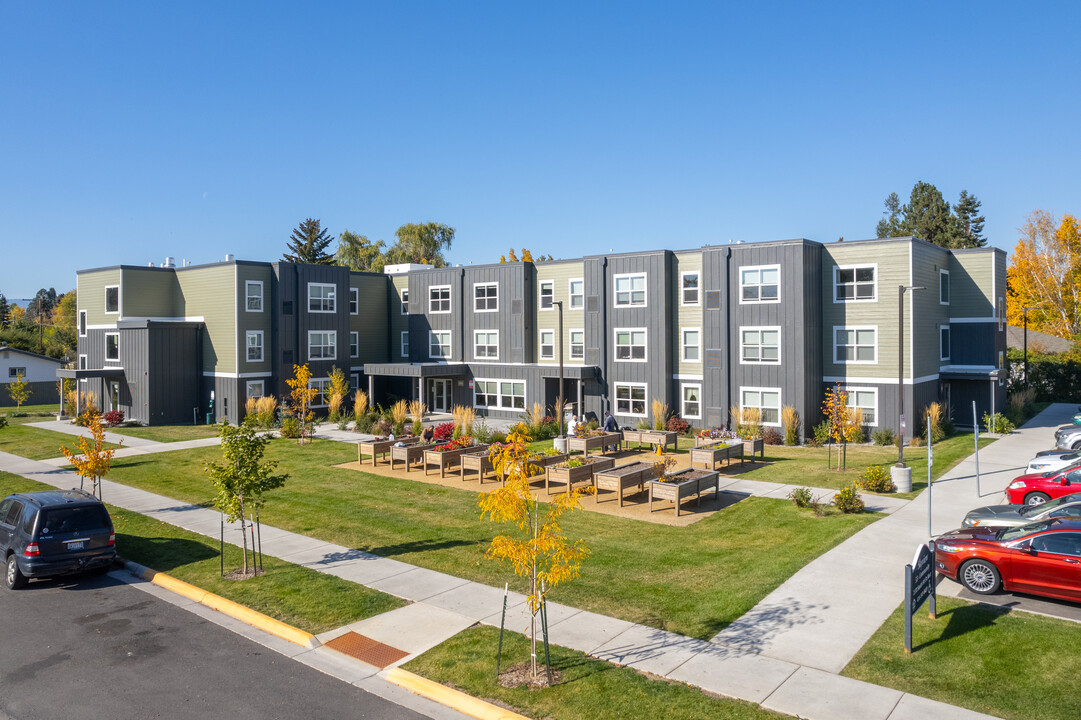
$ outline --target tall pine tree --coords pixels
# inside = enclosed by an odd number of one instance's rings
[[[984,246],[987,240],[982,235],[985,218],[978,214],[981,203],[975,196],[962,191],[957,205],[953,208],[944,199],[941,192],[932,184],[920,181],[913,186],[908,205],[901,206],[897,193],[891,193],[885,200],[885,210],[876,227],[876,237],[895,237],[911,235],[946,248],[967,248]]]
[[[6,296],[2,293],[0,293],[0,329],[5,328],[9,325],[11,312]]]
[[[983,234],[983,229],[985,220],[984,216],[978,214],[982,203],[973,195],[969,195],[966,190],[962,190],[958,201],[954,209],[957,217],[960,233],[957,247],[968,248],[984,247],[987,241]]]
[[[328,265],[334,264],[334,256],[325,251],[333,239],[326,229],[321,228],[319,220],[309,218],[301,222],[292,233],[287,245],[288,252],[283,255],[283,260],[287,262]]]

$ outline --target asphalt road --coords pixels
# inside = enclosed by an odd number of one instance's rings
[[[234,720],[281,718],[310,720],[350,718],[413,720],[425,717],[326,675],[108,576],[31,583],[25,590],[11,591],[0,585],[0,720],[54,720],[73,717],[79,720],[141,720],[149,718],[172,720],[227,718]]]

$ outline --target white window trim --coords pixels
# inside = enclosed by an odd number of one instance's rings
[[[319,383],[322,390],[323,399],[326,400],[326,391],[328,388],[330,379],[329,377],[322,378],[311,378],[309,381],[309,390],[317,383]],[[328,403],[325,402],[320,404],[311,404],[309,408],[319,408],[328,407]]]
[[[409,288],[403,288],[399,290],[399,297],[401,304],[401,308],[400,312],[401,316],[407,316],[409,313],[408,304]]]
[[[308,361],[314,361],[337,360],[337,332],[333,330],[309,330],[307,334],[307,357]],[[334,355],[329,358],[322,357],[316,358],[312,358],[312,336],[316,334],[328,334],[333,340]]]
[[[614,308],[648,308],[648,273],[642,272],[634,273],[613,274],[612,290],[613,304]],[[625,278],[633,278],[638,277],[643,278],[643,294],[644,298],[642,304],[635,304],[632,302],[623,304],[618,302],[618,296],[617,285],[619,280]]]
[[[474,359],[481,362],[488,361],[499,361],[499,331],[496,329],[474,329],[473,340],[473,353]],[[478,356],[476,351],[478,346],[477,337],[481,333],[488,334],[495,333],[495,350],[496,354],[493,356]],[[489,343],[483,343],[486,345]]]
[[[952,342],[952,328],[948,325],[939,325],[940,362],[949,362],[951,358]],[[944,330],[949,334],[950,346],[944,346],[942,340],[942,332]]]
[[[782,326],[740,326],[738,329],[739,365],[780,365],[782,361]],[[778,334],[778,343],[777,347],[778,357],[777,361],[771,360],[745,360],[743,356],[743,335],[744,331],[776,331]],[[759,347],[763,347],[760,342]]]
[[[264,308],[264,285],[263,281],[257,280],[245,280],[245,312],[262,313]],[[250,309],[248,300],[253,297],[250,293],[249,286],[258,286],[259,290],[259,307],[256,309]]]
[[[850,400],[852,400],[854,391],[865,392],[872,392],[875,398],[874,403],[875,419],[875,423],[862,423],[868,427],[878,427],[879,423],[877,422],[881,415],[879,403],[879,393],[877,387],[865,386],[842,386],[842,390],[848,394]],[[850,403],[848,407],[856,407],[854,404]]]
[[[119,315],[122,308],[122,302],[120,285],[108,285],[104,287],[105,298],[104,307],[105,307],[104,314],[108,314]],[[117,290],[117,310],[111,311],[107,310],[108,305],[107,301],[108,291],[114,288]]]
[[[245,352],[245,362],[254,363],[260,363],[264,362],[265,356],[264,331],[260,330],[250,331],[245,332]],[[253,360],[248,357],[248,348],[249,350],[248,338],[253,336],[258,336],[259,340],[258,346],[260,351],[260,354],[258,359]]]
[[[538,283],[538,310],[544,312],[555,310],[555,297],[554,288],[555,284],[554,280],[543,280]],[[544,307],[542,302],[543,296],[543,289],[547,286],[551,287],[552,293],[552,305],[549,307]]]
[[[556,362],[556,331],[553,329],[541,329],[538,333],[538,345],[537,350],[538,356],[538,360],[542,362],[545,360]],[[545,357],[543,354],[543,348],[545,344],[543,340],[545,334],[551,334],[552,340],[550,344],[552,348],[552,357]]]
[[[584,311],[585,305],[584,278],[570,278],[568,281],[568,310],[580,310]],[[572,292],[572,284],[577,282],[582,284],[582,292],[577,295]],[[574,306],[573,301],[575,297],[580,297],[582,302],[578,307]]]
[[[613,415],[644,418],[648,417],[650,406],[648,383],[626,382],[613,382]],[[618,390],[622,387],[634,388],[639,387],[644,388],[643,401],[644,412],[640,414],[631,412],[621,412],[618,408]]]
[[[251,380],[246,382],[245,387],[245,398],[252,398],[251,391],[252,386],[257,385],[260,387],[260,392],[259,397],[263,397],[265,394],[265,380]]]
[[[834,304],[867,303],[878,302],[878,289],[879,275],[877,263],[859,263],[861,264],[839,265],[835,265],[833,269],[833,277],[832,298]],[[874,298],[866,298],[838,299],[836,291],[838,287],[839,273],[840,270],[854,270],[872,268],[874,271]]]
[[[574,360],[579,360],[584,361],[585,355],[585,339],[584,328],[569,328],[568,333],[569,359]],[[573,353],[573,348],[575,344],[573,340],[574,333],[582,333],[582,354],[580,358],[576,358]]]
[[[739,277],[738,289],[739,305],[747,304],[751,305],[766,304],[776,304],[781,302],[782,296],[782,287],[781,264],[771,264],[769,265],[755,265],[741,266],[736,269]],[[757,270],[761,274],[762,270],[776,270],[778,275],[777,286],[777,298],[765,300],[761,299],[761,292],[759,299],[753,300],[744,299],[743,290],[745,286],[743,280],[743,272],[749,270]],[[762,285],[760,281],[758,285],[760,289]]]
[[[952,284],[949,271],[944,269],[939,269],[939,305],[949,306],[952,301]],[[943,275],[946,279],[946,286],[948,289],[948,299],[944,302],[942,301]]]
[[[499,282],[481,282],[473,284],[473,297],[474,305],[473,309],[474,313],[487,313],[498,312],[499,308]],[[477,309],[476,304],[477,303],[476,290],[479,287],[496,287],[496,294],[495,298],[496,302],[496,307],[493,309]]]
[[[349,288],[350,300],[350,306],[356,305],[356,311],[350,310],[350,315],[359,315],[359,307],[360,303],[359,294],[359,288],[351,287]]]
[[[682,383],[680,387],[680,397],[681,417],[684,419],[701,419],[702,415],[702,383]],[[686,403],[685,392],[686,388],[697,388],[698,394],[699,413],[695,415],[688,414],[685,407]]]
[[[878,326],[845,326],[833,326],[832,345],[833,349],[832,356],[833,364],[840,365],[873,365],[878,363],[878,351],[879,345]],[[838,360],[836,353],[838,346],[836,335],[838,330],[854,331],[871,330],[875,332],[874,355],[874,359],[870,361],[864,360]]]
[[[87,337],[88,329],[87,310],[79,310],[77,319],[78,325],[78,337]]]
[[[633,328],[613,328],[613,361],[621,363],[647,363],[649,358],[649,352],[648,347],[649,335],[648,328],[642,327],[637,327]],[[619,332],[630,332],[628,333],[640,332],[645,335],[645,342],[643,345],[643,357],[639,359],[635,358],[622,359],[618,358],[618,347],[617,340]],[[636,346],[631,345],[632,348]]]
[[[400,336],[400,356],[404,358],[409,358],[409,340],[410,336],[409,331],[401,331]]]
[[[503,395],[500,391],[500,383],[506,382],[518,384],[522,384],[523,388],[523,392],[522,396],[524,405],[528,396],[528,384],[524,379],[492,378],[474,378],[473,406],[478,408],[489,409],[517,411],[521,412],[524,408],[515,408],[513,404],[506,406],[502,404]],[[479,404],[477,400],[477,383],[481,382],[486,383],[495,383],[497,392],[495,393],[496,405],[487,405]],[[487,395],[490,393],[483,393]],[[510,397],[517,397],[513,395]]]
[[[333,283],[319,283],[309,282],[307,285],[307,304],[306,308],[309,313],[320,314],[328,314],[336,312],[337,304],[337,285]],[[327,288],[333,289],[332,308],[328,310],[321,309],[319,310],[311,310],[312,290],[314,287]]]
[[[680,357],[682,362],[687,363],[702,364],[702,328],[700,327],[680,327]],[[686,349],[693,346],[686,344],[686,332],[698,332],[698,343],[692,347],[697,347],[698,353],[698,359],[690,359],[686,357]]]
[[[359,335],[359,331],[349,331],[350,353],[350,358],[356,358],[360,356],[359,350],[360,342]],[[354,344],[356,348],[356,352],[354,354],[353,350]]]
[[[107,332],[103,334],[105,336],[103,357],[105,362],[120,362],[119,332]],[[117,350],[117,358],[108,358],[108,336],[116,336],[117,340],[116,344]]]
[[[429,293],[429,314],[450,314],[453,310],[452,287],[451,285],[433,285],[428,287]],[[446,289],[448,293],[448,310],[433,310],[432,307],[433,300],[432,295],[432,290],[441,290]],[[434,301],[437,302],[441,302],[441,299]]]
[[[679,305],[682,307],[700,307],[702,298],[701,277],[701,270],[694,270],[692,271],[684,271],[680,273],[680,280],[678,289],[679,295]],[[685,289],[683,284],[684,278],[691,275],[698,277],[698,286],[696,290],[698,298],[696,302],[692,303],[685,302]]]
[[[26,374],[26,367],[22,366],[9,366],[8,371],[8,379],[18,379],[20,374],[25,380]],[[23,372],[17,372],[21,370]]]
[[[441,361],[448,361],[452,359],[453,352],[452,341],[452,334],[450,330],[429,330],[428,356],[430,360]],[[438,356],[432,355],[433,340],[436,335],[441,335],[446,333],[448,350],[446,356]],[[444,343],[437,344],[442,347]]]
[[[758,392],[776,392],[778,397],[777,414],[778,412],[778,421],[774,423],[768,422],[763,422],[762,426],[777,427],[782,427],[782,413],[783,405],[782,388],[776,387],[767,387],[739,386],[739,406],[741,414],[746,406],[743,403],[743,395],[745,391]],[[753,406],[760,408],[765,406]]]

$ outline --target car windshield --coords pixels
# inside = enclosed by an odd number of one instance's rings
[[[1080,498],[1077,493],[1060,497],[1046,502],[1042,504],[1022,507],[1018,512],[1023,516],[1029,516],[1036,515],[1068,503],[1075,502]]]
[[[1039,522],[1012,528],[1005,528],[1001,530],[996,534],[996,538],[1002,542],[1010,542],[1026,536],[1032,534],[1046,530],[1052,526],[1050,521]]]
[[[77,533],[103,529],[108,527],[108,517],[103,507],[92,505],[85,506],[67,507],[47,510],[43,521],[41,525],[43,534]]]

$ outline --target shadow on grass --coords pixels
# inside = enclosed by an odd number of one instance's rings
[[[938,637],[913,646],[913,652],[990,626],[994,625],[999,618],[1009,613],[1009,608],[982,604],[976,604],[955,608],[938,614],[937,619],[948,617],[948,622]]]
[[[167,572],[178,567],[195,563],[217,557],[219,553],[216,549],[201,542],[180,538],[158,537],[146,537],[117,533],[117,552],[126,559],[162,572]]]

